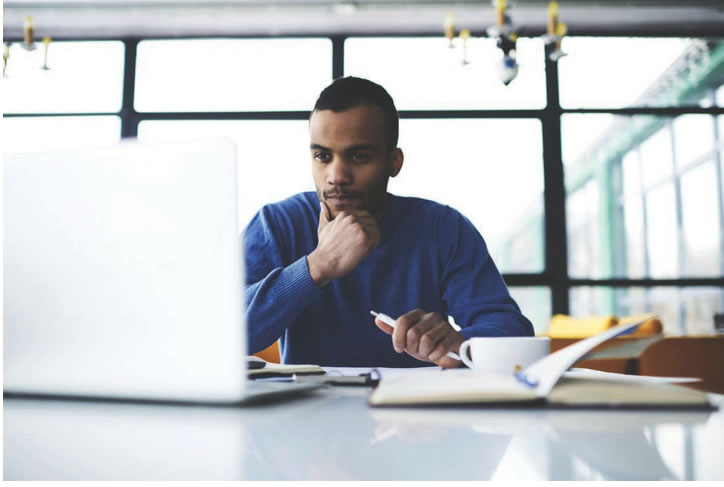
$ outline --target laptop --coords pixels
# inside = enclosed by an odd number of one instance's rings
[[[56,396],[150,401],[236,404],[317,389],[316,384],[247,381],[242,245],[238,217],[236,149],[226,138],[185,142],[152,144],[129,141],[110,148],[6,155],[4,162],[4,309],[4,395]]]

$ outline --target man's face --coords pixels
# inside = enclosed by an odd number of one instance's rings
[[[331,110],[314,111],[310,120],[310,147],[312,159],[312,171],[318,197],[328,205],[333,219],[340,211],[365,210],[377,216],[384,205],[388,179],[397,175],[402,165],[402,153],[398,148],[390,149],[386,139],[384,114],[380,108],[372,105],[361,105],[339,113]]]

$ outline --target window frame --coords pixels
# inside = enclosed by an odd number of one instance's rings
[[[719,140],[721,130],[717,130],[718,116],[724,114],[724,107],[711,106],[641,107],[611,108],[561,108],[557,64],[547,57],[553,46],[545,46],[545,77],[546,105],[543,109],[449,110],[400,110],[400,119],[495,118],[535,118],[541,121],[543,142],[544,266],[543,272],[529,273],[504,273],[503,278],[510,287],[544,287],[550,289],[552,314],[568,314],[570,310],[569,294],[572,289],[583,286],[620,288],[639,287],[650,289],[661,286],[690,287],[722,287],[722,300],[724,304],[724,243],[722,243],[722,267],[719,277],[662,279],[642,278],[605,278],[601,279],[573,278],[568,273],[568,239],[566,220],[566,191],[561,144],[561,116],[568,114],[650,115],[670,117],[686,114],[709,114],[715,119],[715,150],[713,156],[719,177],[720,215],[724,225],[724,197],[722,193],[722,165],[724,161],[724,141]],[[57,37],[64,41],[119,40],[125,44],[122,108],[116,113],[45,113],[23,114],[5,113],[5,117],[50,117],[98,115],[118,115],[121,119],[121,138],[137,137],[139,122],[150,120],[307,120],[311,111],[239,112],[181,112],[165,113],[137,112],[134,108],[137,48],[140,41],[172,39],[168,37],[81,38]],[[290,37],[329,38],[332,43],[332,79],[344,76],[344,42],[349,37],[436,37],[442,35],[437,32],[425,32],[396,34],[370,32],[365,34],[346,35],[218,36],[183,36],[183,39],[231,38],[236,39],[272,39]],[[577,32],[579,36],[618,37],[625,34],[605,35],[595,33]],[[626,35],[640,37],[654,37],[650,34],[631,32]],[[617,206],[620,200],[612,194],[612,202]],[[10,38],[5,41],[18,42],[23,40]],[[666,37],[659,32],[655,37]]]

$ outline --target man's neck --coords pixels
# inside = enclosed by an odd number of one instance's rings
[[[380,207],[376,211],[372,213],[377,221],[378,225],[381,225],[388,206],[388,204],[390,197],[389,193],[385,192]]]

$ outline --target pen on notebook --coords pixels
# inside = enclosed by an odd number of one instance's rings
[[[379,319],[386,324],[394,328],[395,326],[395,320],[391,318],[391,317],[387,315],[382,313],[378,313],[374,311],[370,311],[370,314]],[[447,352],[447,356],[456,360],[461,360],[460,356],[453,352]]]

